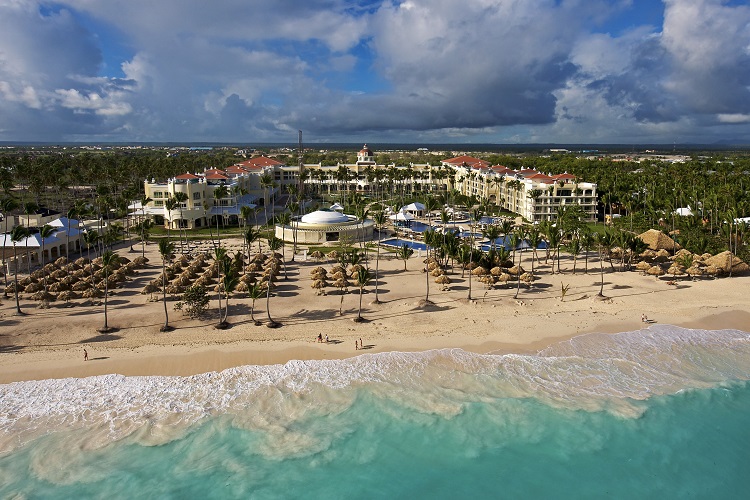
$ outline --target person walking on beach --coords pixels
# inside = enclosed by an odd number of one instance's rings
[[[363,349],[364,347],[364,345],[362,340],[360,337],[359,341],[360,349]]]
[[[325,343],[329,343],[329,338],[327,333],[325,336]]]
[[[86,349],[85,348],[83,349],[84,355],[84,361],[88,361],[88,354]]]
[[[359,347],[358,342],[359,341],[355,340],[355,350],[359,350]]]
[[[322,343],[322,333],[319,333],[317,340],[320,343]]]

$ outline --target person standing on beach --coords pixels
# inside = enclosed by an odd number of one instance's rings
[[[86,349],[85,348],[83,349],[84,355],[84,361],[88,361],[88,354]]]
[[[362,340],[360,337],[359,341],[360,349],[363,349],[364,347],[364,345]]]
[[[355,350],[359,350],[359,347],[358,342],[359,341],[355,340]]]

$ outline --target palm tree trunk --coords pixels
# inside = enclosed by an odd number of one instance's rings
[[[20,306],[19,300],[18,279],[18,266],[16,246],[14,242],[13,246],[14,252],[14,265],[15,269],[14,276],[14,287],[16,307],[16,313],[20,315],[22,312]]]

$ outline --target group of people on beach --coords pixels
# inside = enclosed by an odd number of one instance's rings
[[[322,342],[329,343],[329,338],[327,333],[325,336],[325,340],[323,338],[322,333],[319,333],[318,337],[317,338],[317,342],[322,343]]]

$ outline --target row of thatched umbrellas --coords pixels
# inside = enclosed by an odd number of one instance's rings
[[[196,285],[208,288],[216,283],[218,271],[218,264],[216,260],[210,263],[206,262],[212,258],[209,254],[200,254],[191,260],[185,255],[180,257],[143,288],[141,293],[150,295],[162,291],[164,280],[168,282],[165,292],[171,295],[178,295],[183,293],[188,287]],[[259,281],[263,289],[271,282],[271,288],[281,269],[281,255],[277,253],[268,256],[260,253],[252,257],[247,265],[237,270],[243,272],[235,291],[242,293],[248,292],[251,286]],[[221,289],[222,285],[218,284],[213,287],[217,292]],[[244,263],[244,254],[239,262]],[[262,275],[258,278],[260,271]]]
[[[661,276],[668,274],[675,276],[687,275],[693,277],[698,277],[706,275],[715,277],[723,274],[747,272],[750,268],[748,265],[728,251],[723,252],[713,256],[708,253],[700,255],[692,253],[682,248],[673,256],[668,256],[666,262],[671,262],[670,266],[665,270],[661,265],[650,263],[645,259],[634,266],[637,270],[653,276]],[[682,262],[690,262],[689,266],[684,266]],[[666,251],[662,250],[657,252],[649,251],[658,254]]]
[[[82,257],[70,263],[66,257],[60,257],[56,261],[47,264],[41,269],[36,270],[26,277],[18,281],[19,293],[29,294],[28,298],[39,301],[70,300],[82,297],[87,298],[97,298],[102,296],[106,278],[106,287],[115,288],[125,281],[148,261],[144,257],[138,257],[132,261],[124,257],[120,257],[120,262],[114,265],[111,270],[103,270],[101,256],[90,262],[88,258]],[[15,282],[11,282],[6,289],[6,293],[15,293]]]

